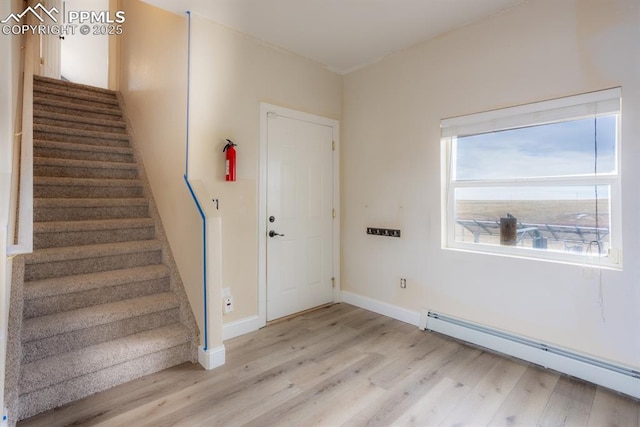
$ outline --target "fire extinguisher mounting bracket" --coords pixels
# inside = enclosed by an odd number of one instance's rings
[[[223,153],[224,152],[231,147],[234,147],[238,145],[229,139],[226,139],[227,143],[224,147],[223,149]]]

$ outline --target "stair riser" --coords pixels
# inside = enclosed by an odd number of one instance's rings
[[[127,187],[107,186],[103,187],[91,186],[70,186],[40,185],[35,184],[33,189],[35,198],[135,198],[142,197],[142,187]]]
[[[169,276],[155,279],[135,282],[114,286],[109,286],[68,294],[59,295],[25,300],[23,314],[25,319],[52,314],[99,304],[104,304],[161,292],[168,292],[170,287]]]
[[[146,375],[163,370],[175,365],[189,361],[193,361],[192,343],[185,343],[166,350],[159,351],[115,366],[88,374],[29,393],[20,396],[19,418],[24,419],[39,413],[65,404]]]
[[[23,341],[23,364],[58,354],[81,349],[88,346],[95,345],[145,331],[174,324],[180,322],[179,309],[175,308],[147,315],[139,316],[72,332],[26,343]]]
[[[34,117],[34,124],[63,127],[68,129],[85,130],[91,131],[115,133],[122,134],[126,134],[126,128],[122,126],[110,125],[91,124],[69,120],[52,119],[41,117]]]
[[[70,95],[67,100],[78,98],[84,98],[89,100],[96,99],[100,100],[107,104],[117,101],[116,95],[112,93],[104,93],[80,89],[71,89],[54,85],[46,85],[41,87],[43,88],[36,87],[35,93],[41,96],[48,92],[50,90],[61,92]]]
[[[34,176],[59,177],[92,178],[133,179],[137,178],[137,170],[135,169],[92,168],[86,168],[67,166],[34,165]]]
[[[25,281],[39,280],[44,279],[79,274],[83,274],[143,266],[160,264],[162,261],[161,250],[144,252],[124,254],[109,256],[90,258],[65,260],[41,263],[25,264]]]
[[[93,107],[111,109],[118,108],[118,105],[113,103],[115,99],[102,98],[88,99],[81,97],[72,97],[40,91],[36,88],[34,91],[34,97],[45,99],[56,102],[64,102],[68,103],[71,102],[77,105],[86,106],[90,108]]]
[[[95,126],[104,126],[122,129],[126,129],[126,121],[122,116],[119,110],[108,110],[104,111],[100,110],[95,112],[108,115],[109,118],[100,119],[93,117],[84,117],[80,114],[76,114],[76,112],[80,113],[83,112],[73,108],[73,104],[59,104],[57,106],[48,102],[41,102],[38,104],[34,105],[34,118],[41,120],[52,120],[66,122],[76,123]],[[69,114],[62,112],[58,112],[52,111],[58,107],[65,109],[72,109],[75,113]]]
[[[122,132],[110,133],[76,129],[64,125],[64,123],[55,123],[54,125],[40,124],[35,123],[34,126],[34,134],[40,134],[49,135],[54,138],[56,134],[66,137],[75,137],[91,139],[99,139],[108,140],[125,141],[129,140],[128,134]],[[48,141],[53,141],[49,137]]]
[[[72,86],[62,82],[52,82],[39,80],[35,83],[35,87],[41,91],[50,89],[56,91],[62,91],[71,94],[76,94],[77,96],[81,96],[95,98],[101,98],[111,100],[117,99],[115,94],[111,91],[106,91],[96,90],[93,88],[86,88],[75,85]]]
[[[80,109],[57,105],[51,105],[40,103],[36,100],[34,100],[34,111],[51,112],[60,114],[71,115],[86,118],[94,118],[102,120],[122,120],[122,116],[119,111],[115,110],[107,112],[99,111],[94,111],[87,109]]]
[[[129,140],[103,138],[87,136],[70,135],[59,133],[50,132],[34,131],[34,138],[36,139],[61,142],[74,143],[89,145],[119,147],[129,147]]]
[[[50,87],[44,88],[37,85],[34,88],[34,96],[36,97],[63,102],[81,103],[81,105],[90,105],[103,106],[106,108],[119,108],[118,101],[114,94],[108,95],[100,94],[84,91],[76,91]]]
[[[155,226],[101,230],[72,231],[60,232],[34,233],[34,249],[42,249],[56,247],[76,246],[133,241],[146,240],[151,240],[155,238]]]
[[[52,207],[44,209],[34,209],[34,222],[91,220],[102,219],[144,218],[149,217],[149,213],[148,206],[116,206],[112,207]]]
[[[128,163],[133,162],[133,154],[106,153],[90,151],[72,150],[34,146],[34,155],[41,157],[55,158],[79,160],[86,160],[110,162],[117,162]]]

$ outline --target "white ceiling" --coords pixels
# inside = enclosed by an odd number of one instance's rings
[[[182,15],[187,10],[267,42],[324,64],[329,69],[343,74],[377,61],[389,54],[490,15],[519,3],[525,0],[142,0],[148,3]]]

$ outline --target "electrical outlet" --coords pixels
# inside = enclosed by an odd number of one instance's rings
[[[226,314],[233,312],[233,297],[231,296],[225,296],[223,299],[223,313]]]
[[[400,278],[400,288],[405,289],[406,289],[407,284],[406,282],[406,278]]]

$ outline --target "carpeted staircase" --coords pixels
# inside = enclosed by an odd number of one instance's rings
[[[20,330],[21,350],[19,374],[19,418],[25,418],[138,377],[187,361],[195,361],[197,348],[197,328],[156,212],[143,169],[132,146],[125,117],[116,92],[39,77],[34,82],[34,253],[24,257],[24,266],[17,279],[23,282],[23,304]]]

